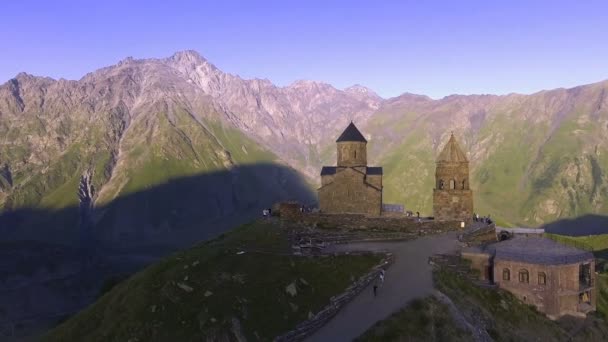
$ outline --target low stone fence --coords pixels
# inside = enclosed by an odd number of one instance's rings
[[[495,242],[498,240],[495,225],[494,223],[493,223],[474,230],[465,232],[464,234],[459,237],[460,241],[468,245],[468,246],[477,245],[490,242]]]
[[[448,231],[461,230],[459,221],[438,221],[421,218],[401,216],[369,216],[357,214],[334,214],[312,213],[305,213],[296,219],[299,222],[322,229],[353,231],[375,231],[409,232],[430,231],[441,232]]]
[[[297,325],[295,329],[275,338],[274,342],[293,341],[302,341],[313,333],[325,324],[338,313],[340,309],[355,297],[373,281],[378,278],[382,268],[388,268],[394,261],[394,255],[391,253],[387,253],[385,258],[368,273],[360,278],[352,284],[342,293],[336,296],[330,297],[330,303],[309,319]],[[349,255],[358,254],[349,251]]]

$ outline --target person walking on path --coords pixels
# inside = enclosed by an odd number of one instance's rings
[[[373,288],[373,292],[375,298],[377,295],[377,290],[378,286],[377,283],[374,283]]]

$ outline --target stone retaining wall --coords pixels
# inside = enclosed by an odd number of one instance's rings
[[[297,325],[295,329],[275,338],[274,342],[293,341],[302,341],[313,333],[325,324],[338,313],[341,308],[350,301],[369,285],[374,279],[378,279],[381,268],[387,268],[394,262],[394,256],[392,253],[387,253],[385,258],[368,273],[360,278],[352,284],[341,294],[330,298],[330,303],[312,317],[305,321]],[[348,254],[352,255],[357,253],[349,252]]]
[[[494,223],[481,227],[472,231],[468,231],[460,237],[460,241],[465,243],[470,246],[475,245],[492,242],[496,242],[497,240],[496,228]]]
[[[298,221],[320,229],[328,229],[352,231],[360,230],[365,231],[371,231],[414,232],[429,230],[438,231],[447,231],[460,230],[460,221],[439,221],[424,219],[419,220],[415,217],[397,216],[369,216],[357,214],[333,214],[311,213],[306,213],[297,219]]]

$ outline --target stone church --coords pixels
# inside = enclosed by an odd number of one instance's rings
[[[380,215],[382,208],[382,179],[383,171],[381,167],[367,167],[367,141],[354,124],[351,122],[337,140],[337,166],[324,166],[321,171],[322,186],[318,190],[319,203],[321,212],[328,213],[358,213],[372,215]]]
[[[469,222],[472,220],[473,210],[473,195],[469,185],[469,162],[460,147],[452,133],[447,143],[439,155],[436,161],[436,168],[435,177],[436,183],[433,193],[433,211],[435,220],[446,221],[455,220]]]

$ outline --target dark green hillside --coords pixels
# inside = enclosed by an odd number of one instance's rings
[[[357,256],[330,256],[319,258],[297,257],[286,254],[290,247],[279,222],[268,220],[246,225],[220,237],[169,257],[122,282],[91,306],[49,333],[43,340],[53,341],[189,341],[233,339],[243,335],[249,340],[268,340],[289,330],[329,303],[329,298],[341,292],[354,280],[380,261],[380,256],[369,254]]]

